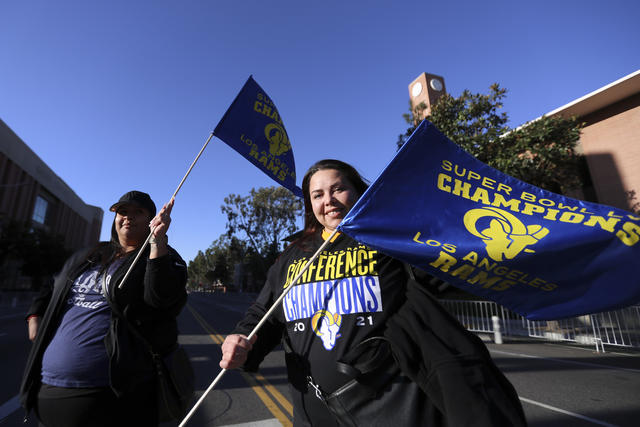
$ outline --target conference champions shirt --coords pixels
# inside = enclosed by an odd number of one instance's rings
[[[320,232],[305,241],[304,248],[299,244],[294,244],[287,248],[269,271],[267,281],[255,304],[250,308],[244,320],[240,322],[235,332],[248,334],[266,311],[288,286],[294,286],[284,298],[281,308],[275,311],[271,324],[284,329],[295,358],[306,362],[298,363],[287,363],[290,382],[294,388],[293,398],[298,414],[303,410],[314,423],[329,417],[324,404],[316,397],[315,388],[308,386],[305,376],[310,375],[313,383],[326,393],[332,392],[351,379],[336,371],[336,363],[351,349],[368,337],[383,335],[386,320],[394,313],[405,300],[406,276],[402,264],[396,260],[357,242],[341,233],[318,257],[295,286],[291,282],[323,242]],[[253,349],[271,345],[260,341],[261,334],[258,330],[258,340]]]

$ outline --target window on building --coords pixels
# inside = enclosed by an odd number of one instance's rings
[[[40,196],[37,196],[35,203],[32,219],[36,222],[41,224],[45,224],[46,215],[48,207],[48,201]]]

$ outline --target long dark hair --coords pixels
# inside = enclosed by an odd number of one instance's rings
[[[107,242],[100,242],[91,250],[87,256],[87,261],[98,264],[105,267],[118,258],[125,256],[126,253],[120,243],[115,224],[117,213],[112,223],[110,240]]]
[[[304,200],[304,225],[303,234],[301,240],[315,233],[323,228],[313,213],[309,188],[311,177],[317,172],[321,170],[335,170],[341,173],[354,188],[359,198],[368,187],[368,183],[365,181],[354,167],[342,161],[333,159],[325,159],[317,162],[309,168],[304,177],[302,183],[302,188]]]

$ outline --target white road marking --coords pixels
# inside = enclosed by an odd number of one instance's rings
[[[608,365],[592,363],[575,361],[559,359],[525,354],[519,353],[510,352],[498,350],[490,349],[490,352],[493,353],[529,358],[545,360],[561,363],[578,365],[583,366],[587,366],[592,368],[605,369],[624,371],[635,373],[640,373],[640,370],[636,369],[617,367]]]
[[[252,422],[237,424],[222,426],[223,427],[282,427],[282,425],[278,420],[274,418],[275,419],[270,419]]]
[[[535,401],[521,397],[519,399],[524,402],[535,405],[557,412],[561,413],[581,419],[598,425],[609,427],[617,427],[617,425],[598,420],[565,410]]]

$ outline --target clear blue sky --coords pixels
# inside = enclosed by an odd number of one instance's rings
[[[306,168],[319,158],[334,157],[352,163],[372,181],[395,154],[397,136],[407,128],[401,115],[408,110],[408,84],[423,71],[444,76],[448,92],[456,97],[465,89],[485,93],[494,81],[509,90],[504,107],[514,127],[537,117],[635,71],[640,69],[640,2],[628,0],[592,1],[367,1],[149,1],[32,0],[0,2],[0,117],[86,202],[106,211],[101,237],[106,240],[113,217],[107,208],[126,191],[137,188],[149,192],[159,206],[168,200],[196,154],[250,74],[275,101],[291,139],[300,183]],[[274,182],[215,137],[178,195],[170,233],[170,242],[188,261],[224,232],[226,219],[219,210],[225,196],[231,193],[246,195],[252,187],[270,186]]]

